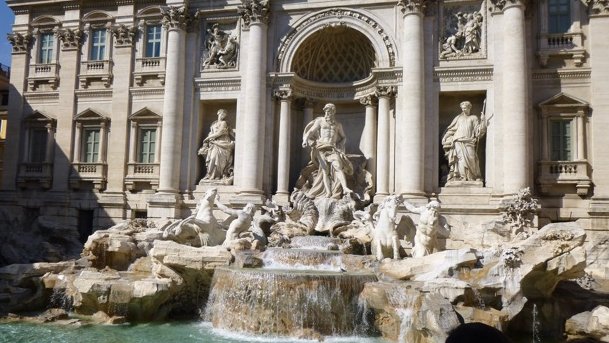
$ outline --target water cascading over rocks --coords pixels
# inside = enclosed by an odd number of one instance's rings
[[[364,322],[358,310],[358,295],[363,289],[365,283],[376,281],[374,274],[291,270],[250,269],[216,268],[211,293],[205,310],[205,320],[210,321],[216,328],[267,335],[293,335],[311,330],[322,335],[352,335],[365,332]]]

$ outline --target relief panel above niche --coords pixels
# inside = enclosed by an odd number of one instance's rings
[[[487,19],[486,2],[480,0],[474,1],[455,0],[451,1],[445,1],[440,4],[439,33],[440,40],[439,47],[439,60],[483,59],[487,57],[486,36],[487,38]]]
[[[201,59],[201,71],[208,71],[231,70],[238,69],[238,64],[240,48],[240,28],[237,20],[233,21],[217,20],[219,21],[208,21],[205,25],[204,40],[202,46],[203,51]]]

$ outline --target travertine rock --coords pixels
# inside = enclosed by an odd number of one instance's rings
[[[414,280],[423,281],[448,276],[448,273],[459,267],[466,266],[472,266],[479,260],[473,249],[461,249],[459,250],[448,250],[417,258],[411,258],[395,261],[383,261],[380,266],[380,272],[386,276],[396,279],[405,280]]]

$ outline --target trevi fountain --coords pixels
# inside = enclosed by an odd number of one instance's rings
[[[93,233],[86,242],[80,258],[52,263],[14,264],[0,268],[2,322],[0,336],[5,341],[108,341],[166,341],[175,339],[210,342],[311,340],[381,342],[444,342],[453,330],[465,323],[481,323],[500,330],[516,341],[550,342],[576,337],[608,340],[609,296],[595,289],[605,289],[606,283],[586,277],[585,232],[575,222],[553,223],[537,229],[534,220],[538,205],[527,188],[503,204],[502,216],[465,233],[460,248],[446,249],[452,228],[443,217],[441,203],[435,198],[422,205],[413,205],[398,195],[388,195],[377,205],[372,202],[371,174],[357,164],[362,162],[344,153],[345,131],[335,117],[336,106],[328,102],[322,115],[313,119],[304,129],[301,144],[311,154],[286,207],[269,200],[260,207],[250,203],[236,209],[223,204],[215,187],[210,186],[189,218],[173,221],[134,219]],[[471,104],[466,100],[441,140],[451,163],[449,182],[480,182],[476,142],[485,133],[486,119],[470,113]],[[222,120],[226,111],[220,110],[210,133],[204,141],[209,182],[224,179],[232,158],[232,140]],[[417,222],[400,213],[417,213]]]
[[[162,16],[169,31],[167,58],[167,72],[142,72],[144,57],[138,57],[134,89],[120,88],[131,74],[117,71],[128,66],[121,60],[137,29],[122,25],[109,29],[117,40],[114,79],[82,72],[78,97],[60,104],[80,102],[80,98],[100,96],[111,85],[123,93],[138,92],[139,100],[161,93],[165,102],[153,101],[129,117],[132,123],[112,117],[114,132],[148,132],[148,165],[137,162],[136,142],[117,139],[108,146],[108,164],[129,145],[129,162],[110,168],[108,181],[94,176],[70,179],[75,189],[88,181],[100,199],[118,184],[119,195],[103,203],[115,225],[92,232],[82,247],[71,229],[43,216],[18,218],[2,211],[0,223],[6,235],[1,257],[26,255],[41,262],[8,264],[0,267],[0,342],[286,342],[297,341],[434,343],[475,341],[457,338],[470,328],[477,342],[609,342],[609,288],[606,240],[588,237],[592,230],[581,221],[539,220],[541,204],[536,190],[520,186],[526,183],[527,140],[521,139],[526,131],[524,60],[524,33],[513,30],[487,48],[487,23],[524,23],[524,1],[444,1],[437,7],[451,24],[443,32],[434,58],[445,65],[468,66],[470,62],[505,54],[503,78],[487,79],[487,69],[470,73],[466,82],[490,81],[506,90],[485,93],[452,88],[453,94],[434,97],[444,105],[428,105],[424,81],[427,59],[422,36],[432,36],[421,1],[401,1],[369,10],[383,15],[364,14],[368,9],[321,8],[318,1],[307,1],[317,11],[292,22],[284,13],[301,9],[288,0],[274,7],[268,1],[243,0],[242,21],[236,14],[236,1],[227,1],[233,14],[224,16],[203,2],[192,1],[205,21],[201,74],[196,95],[211,101],[192,107],[192,85],[179,85],[195,63],[184,52],[195,44],[188,32],[187,7],[152,8],[139,11],[143,27],[154,28]],[[318,42],[353,49],[372,38],[375,44],[362,47],[371,59],[360,78],[331,89],[292,73],[289,61],[305,70]],[[265,138],[265,105],[272,102],[265,92],[268,15],[272,8],[278,25],[295,27],[279,42],[274,29],[268,32],[278,50],[277,62],[283,73],[271,74],[278,111],[278,141]],[[568,110],[589,111],[587,106],[562,93],[541,105],[544,126],[555,116],[583,122],[583,116],[563,112]],[[366,118],[367,157],[348,150],[358,128],[346,119],[351,112]],[[380,27],[395,14],[404,14],[403,27],[419,35],[394,45],[393,30]],[[546,180],[542,187],[572,190],[583,200],[594,186],[587,176],[561,186]],[[80,29],[57,30],[65,57],[79,48]],[[545,52],[540,58],[551,67],[558,57],[585,64],[585,52]],[[18,63],[32,36],[14,32],[9,38],[14,47],[13,63]],[[77,126],[100,121],[103,135],[109,120],[90,109],[74,120]],[[180,166],[193,181],[189,202],[180,203]],[[59,80],[30,79],[33,102],[38,91],[54,90]],[[508,186],[494,204],[476,204],[476,199],[490,195],[489,184]],[[305,108],[300,123],[289,123],[293,90]],[[149,195],[147,212],[125,212],[126,202]],[[429,171],[436,171],[444,193],[424,192]],[[206,122],[181,122],[175,113],[206,111]],[[263,180],[278,180],[276,195],[264,200]],[[19,178],[24,190],[47,179]],[[78,23],[79,5],[61,7]],[[233,82],[247,57],[244,85]],[[443,88],[452,74],[447,68],[436,75]],[[162,146],[151,147],[161,121],[162,112]],[[578,167],[587,166],[584,146],[578,146]],[[428,123],[422,110],[444,113]],[[498,113],[504,100],[514,121]],[[182,136],[182,125],[205,133]],[[459,208],[442,199],[467,198]],[[607,8],[607,1],[587,1],[594,8]],[[503,133],[505,150],[492,144]],[[133,2],[116,2],[124,13]],[[307,48],[294,57],[295,43]],[[310,105],[307,95],[316,94],[316,106]],[[57,133],[57,144],[72,144]],[[578,125],[579,140],[589,128]],[[37,112],[41,122],[57,123]],[[119,100],[111,105],[118,112],[124,104]],[[20,17],[14,31],[29,21]],[[601,19],[590,17],[592,31]],[[90,17],[93,32],[100,18]],[[226,85],[214,99],[216,85]],[[196,148],[181,143],[196,139]],[[417,134],[428,130],[427,141]],[[572,34],[570,44],[582,38]],[[236,193],[234,185],[249,191]],[[230,75],[227,81],[213,75]],[[375,159],[377,168],[365,164]]]

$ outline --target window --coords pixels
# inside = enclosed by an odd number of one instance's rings
[[[551,159],[554,161],[568,161],[572,160],[572,145],[571,141],[572,137],[572,120],[551,120]]]
[[[83,151],[82,149],[83,155],[81,158],[82,162],[90,163],[94,163],[98,162],[99,158],[100,136],[100,128],[85,128],[84,130]]]
[[[141,128],[139,134],[139,146],[138,163],[155,163],[156,135],[156,128]]]
[[[90,60],[105,60],[106,36],[106,29],[94,29],[92,32],[91,48],[90,55]]]
[[[563,33],[568,32],[571,25],[571,21],[570,0],[548,0],[548,27],[549,33]]]
[[[52,63],[53,59],[53,53],[54,37],[52,32],[47,32],[40,35],[40,46],[39,63],[46,64]]]
[[[42,128],[35,128],[30,131],[30,137],[29,162],[36,163],[41,163],[46,161],[47,136],[48,134],[47,130]]]
[[[160,57],[161,35],[161,25],[152,25],[147,27],[146,32],[146,53],[145,57]]]

